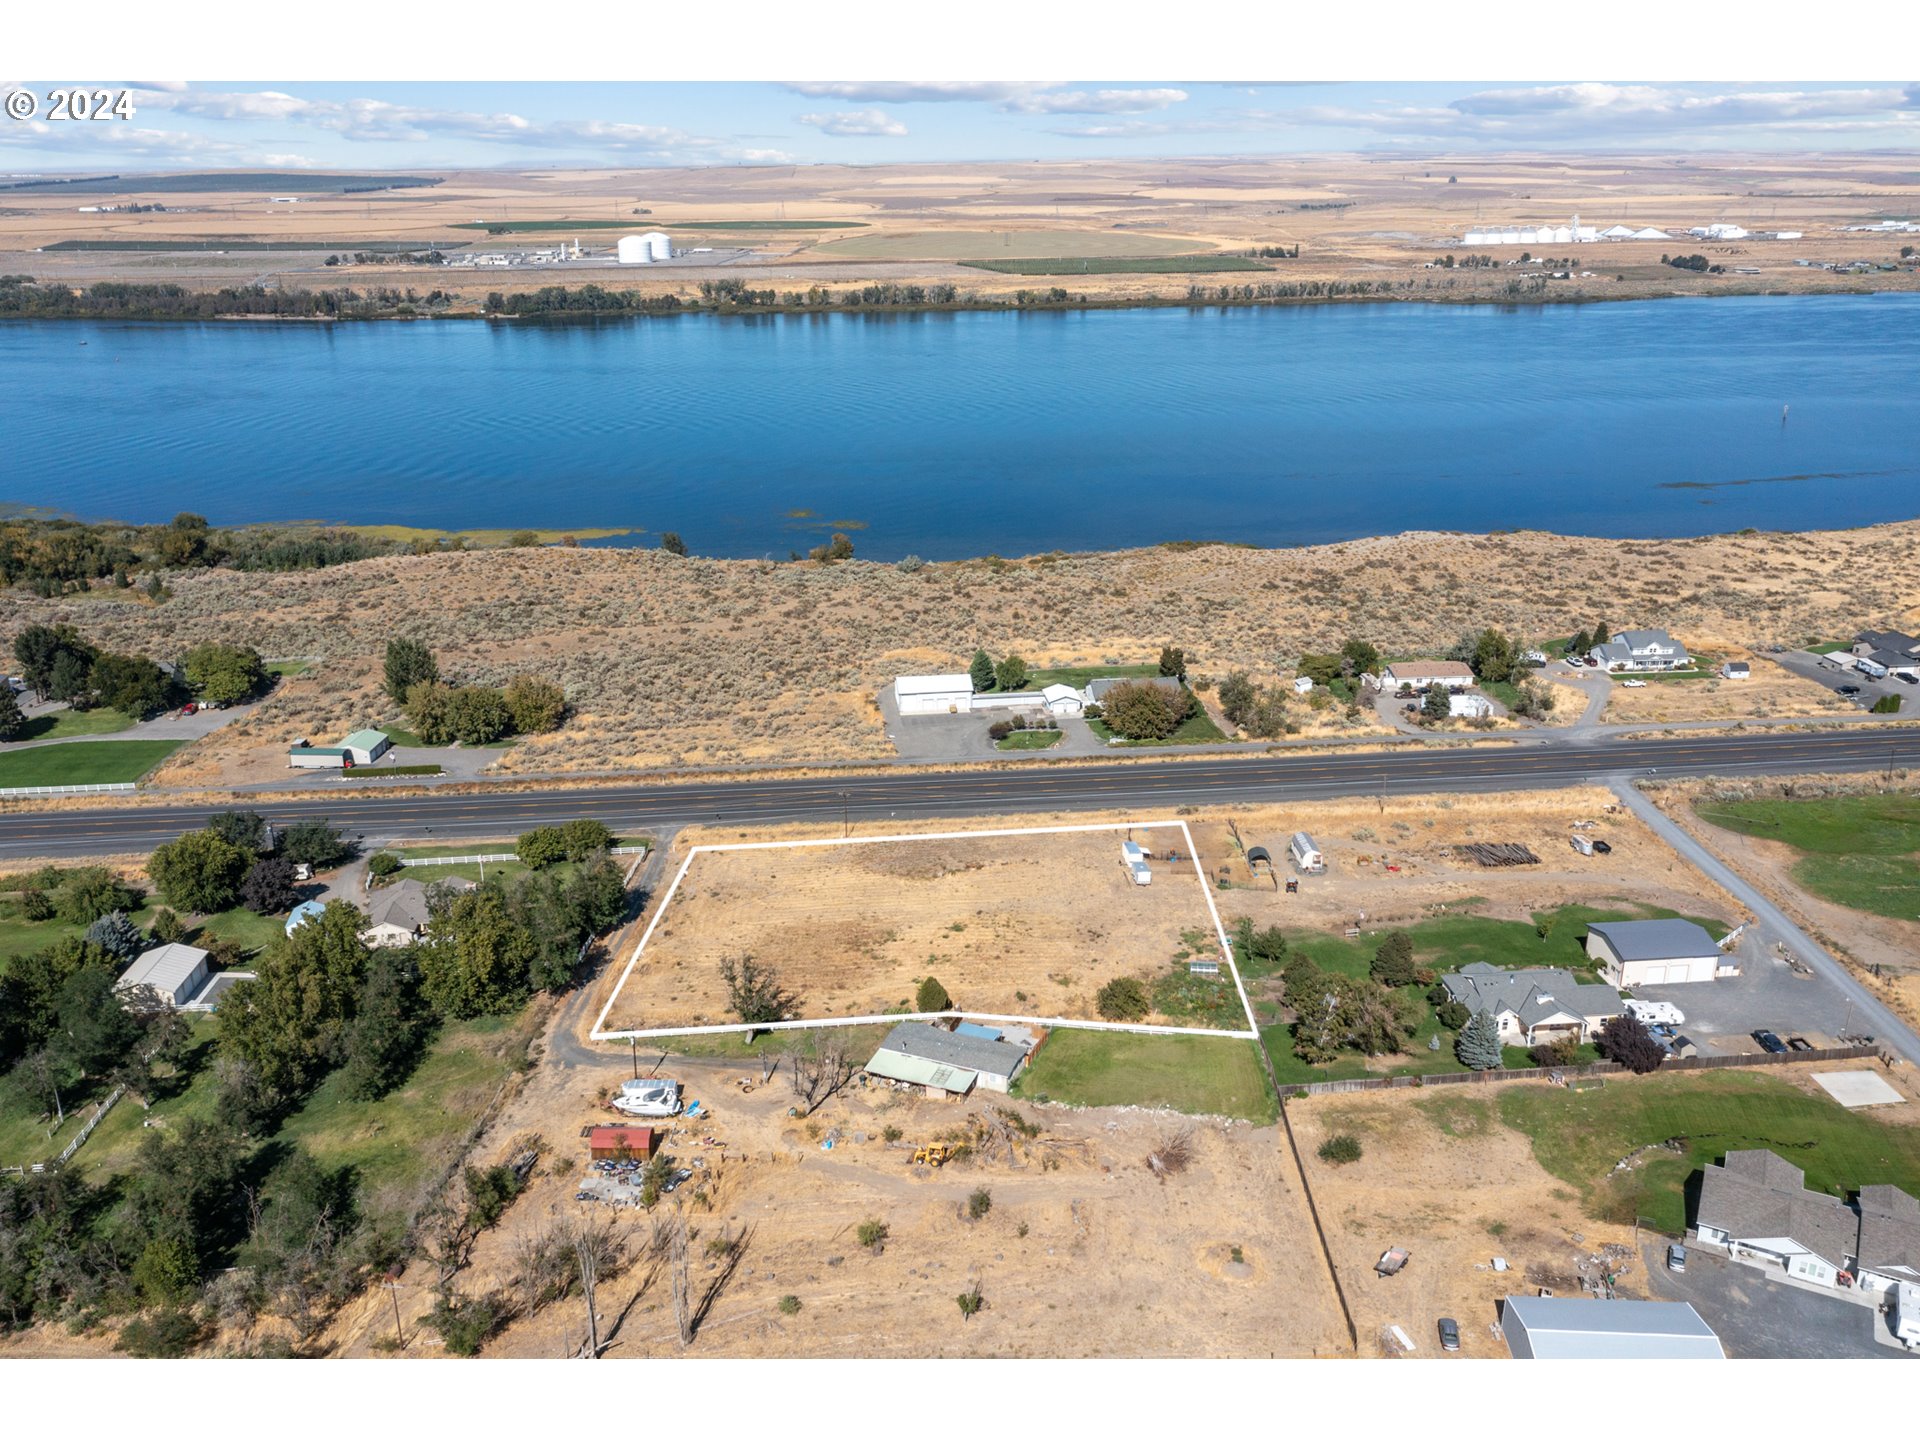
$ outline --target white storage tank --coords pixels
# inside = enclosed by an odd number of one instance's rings
[[[620,264],[644,264],[651,263],[654,257],[649,242],[650,236],[623,236],[617,243],[617,259]]]
[[[671,259],[673,252],[670,238],[667,234],[655,231],[644,234],[640,239],[645,242],[651,261],[661,261]]]

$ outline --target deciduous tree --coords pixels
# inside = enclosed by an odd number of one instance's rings
[[[209,701],[230,704],[246,701],[266,688],[268,677],[258,652],[249,647],[206,642],[189,651],[182,662],[189,687]]]
[[[239,887],[254,857],[251,853],[207,829],[186,833],[180,839],[158,847],[149,858],[148,872],[169,902],[182,910],[206,914],[227,910],[237,901]]]
[[[407,706],[410,702],[410,693],[415,685],[437,683],[440,677],[437,662],[429,647],[419,640],[396,636],[387,643],[383,671],[384,688],[396,705]]]

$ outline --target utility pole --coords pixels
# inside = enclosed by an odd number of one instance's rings
[[[392,1300],[396,1329],[396,1344],[404,1350],[405,1343],[400,1310],[398,1303],[398,1272],[389,1272],[384,1284],[389,1291]]]

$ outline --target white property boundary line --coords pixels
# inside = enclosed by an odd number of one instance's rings
[[[1079,825],[702,845],[692,847],[638,942],[588,1038],[606,1040],[811,1029],[946,1018],[983,1020],[1050,1027],[1156,1035],[1184,1035],[1259,1040],[1257,1022],[1186,820],[1174,819]],[[761,1025],[732,1024],[606,1031],[603,1026],[695,859],[703,853],[840,846],[1150,829],[1176,828],[1187,842],[1187,856],[1204,898],[1247,1021],[1246,1030],[1163,1026],[952,1010],[919,1015],[889,1014],[772,1022]]]

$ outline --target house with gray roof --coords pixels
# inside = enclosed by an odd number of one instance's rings
[[[1640,986],[1712,981],[1717,977],[1722,959],[1721,949],[1710,933],[1693,921],[1670,918],[1645,920],[1596,922],[1589,925],[1584,945],[1590,957],[1599,963],[1606,982],[1629,989]]]
[[[1609,985],[1579,983],[1570,971],[1560,968],[1504,970],[1484,962],[1474,962],[1442,977],[1449,998],[1466,1006],[1470,1011],[1491,1013],[1503,1043],[1535,1045],[1570,1036],[1582,1043],[1589,1042],[1609,1017],[1623,1013],[1622,997]]]
[[[1028,1061],[1027,1046],[978,1034],[957,1032],[922,1022],[901,1023],[885,1038],[866,1068],[869,1074],[956,1094],[966,1094],[975,1086],[1004,1093]]]
[[[1702,1168],[1694,1221],[1698,1240],[1807,1282],[1830,1286],[1846,1282],[1864,1290],[1884,1290],[1901,1281],[1920,1281],[1920,1200],[1900,1188],[1885,1184],[1862,1187],[1854,1201],[1806,1188],[1804,1171],[1769,1150],[1730,1151],[1719,1165]]]
[[[1101,677],[1090,680],[1081,693],[1085,704],[1104,704],[1104,698],[1109,691],[1119,685],[1149,685],[1178,694],[1183,688],[1180,679],[1164,676],[1141,676],[1135,677],[1122,676],[1118,677]]]
[[[1662,629],[1621,631],[1589,651],[1589,657],[1610,672],[1662,671],[1683,668],[1688,662],[1687,650]]]

